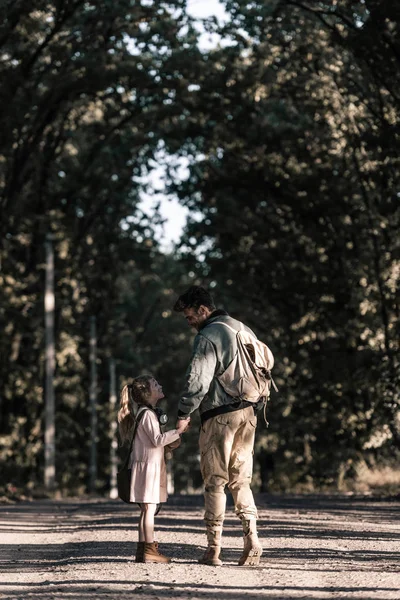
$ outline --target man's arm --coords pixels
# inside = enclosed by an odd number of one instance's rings
[[[186,373],[186,384],[178,405],[178,419],[186,419],[198,408],[201,402],[208,391],[216,370],[217,360],[213,344],[199,333],[195,338],[192,358]]]

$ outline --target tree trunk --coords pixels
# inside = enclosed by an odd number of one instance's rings
[[[117,448],[118,444],[117,439],[116,403],[117,398],[116,387],[116,373],[115,360],[110,358],[110,436],[111,440],[110,451],[110,498],[114,499],[118,497],[117,482]]]
[[[54,332],[54,310],[55,306],[54,291],[54,255],[51,235],[47,234],[45,243],[46,257],[45,298],[44,297],[45,313],[45,422],[44,441],[45,447],[44,451],[45,457],[44,483],[46,489],[51,490],[55,489],[55,409],[54,386],[55,355]]]
[[[96,317],[92,316],[90,319],[90,388],[89,395],[90,417],[90,461],[89,472],[90,476],[89,481],[89,489],[90,493],[95,493],[96,489],[97,475],[97,363],[97,349],[96,326]]]

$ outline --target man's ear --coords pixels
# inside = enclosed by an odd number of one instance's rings
[[[200,305],[199,310],[199,312],[201,316],[205,316],[207,317],[209,315],[210,311],[205,305]]]

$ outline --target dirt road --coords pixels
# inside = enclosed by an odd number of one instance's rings
[[[265,548],[260,567],[238,567],[237,563],[242,545],[240,524],[229,507],[224,534],[224,564],[221,568],[198,565],[196,561],[205,542],[201,498],[171,498],[158,517],[158,538],[163,551],[174,558],[170,565],[135,564],[134,559],[138,509],[116,501],[40,501],[0,506],[0,599],[81,600],[89,599],[142,600],[176,598],[231,600],[236,599],[319,599],[400,600],[400,502],[388,502],[342,497],[263,497],[258,498],[260,509],[259,533]]]

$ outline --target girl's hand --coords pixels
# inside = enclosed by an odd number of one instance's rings
[[[181,434],[183,433],[189,428],[190,424],[190,418],[186,419],[180,419],[178,420],[176,428],[179,434]]]

